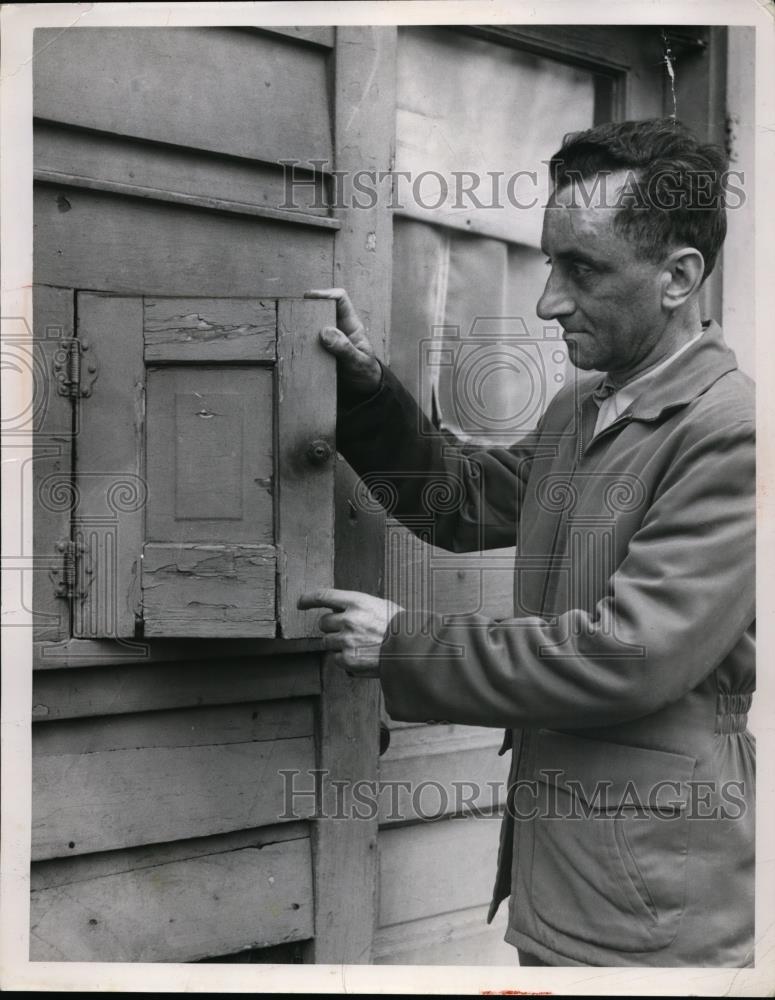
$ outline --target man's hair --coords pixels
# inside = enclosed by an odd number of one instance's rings
[[[705,264],[703,280],[711,273],[726,233],[724,194],[728,163],[725,152],[718,146],[700,143],[685,125],[672,117],[607,123],[565,136],[561,147],[550,161],[550,175],[555,191],[573,182],[589,182],[598,175],[621,171],[629,172],[620,200],[612,202],[613,192],[606,192],[607,203],[620,205],[614,221],[615,229],[630,238],[641,258],[658,263],[670,250],[685,246],[695,247],[702,254]]]

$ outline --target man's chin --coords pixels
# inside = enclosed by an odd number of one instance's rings
[[[599,370],[599,367],[594,360],[583,354],[569,347],[568,356],[570,361],[573,366],[584,371]]]

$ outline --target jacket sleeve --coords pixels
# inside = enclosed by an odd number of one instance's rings
[[[421,539],[442,548],[460,553],[514,545],[520,505],[540,434],[537,430],[510,447],[486,449],[466,445],[449,433],[436,429],[392,372],[384,365],[382,383],[376,394],[349,408],[340,401],[337,424],[337,447],[382,506]]]
[[[477,614],[447,622],[441,614],[400,612],[392,621],[381,650],[380,673],[387,710],[394,719],[409,721],[436,719],[483,726],[570,728],[615,724],[650,714],[688,693],[719,665],[754,620],[755,596],[755,431],[749,421],[740,421],[731,427],[699,431],[665,476],[642,523],[630,541],[626,557],[610,577],[604,597],[589,612],[575,609],[548,621],[538,617],[492,620]]]

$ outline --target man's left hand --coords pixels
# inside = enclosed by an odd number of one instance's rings
[[[378,677],[380,648],[390,623],[395,615],[403,609],[393,602],[359,592],[335,589],[326,589],[302,595],[298,601],[298,609],[329,608],[329,612],[320,617],[319,626],[324,635],[324,647],[333,653],[333,661],[351,676],[369,678]]]

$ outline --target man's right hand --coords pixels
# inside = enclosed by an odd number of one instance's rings
[[[326,327],[320,333],[321,343],[337,358],[337,376],[341,388],[353,394],[367,396],[374,394],[381,384],[382,370],[373,348],[366,335],[362,324],[344,288],[310,290],[304,293],[304,298],[332,299],[336,301],[336,312],[338,327]]]

